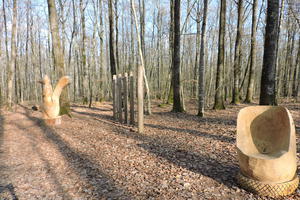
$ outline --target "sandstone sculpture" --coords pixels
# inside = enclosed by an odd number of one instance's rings
[[[293,193],[297,187],[299,182],[296,171],[297,167],[296,144],[296,133],[294,123],[290,113],[286,108],[279,106],[251,106],[243,109],[239,112],[237,122],[237,151],[240,168],[240,172],[237,178],[241,186],[250,191],[261,195],[274,197],[287,195]]]
[[[63,76],[58,82],[53,92],[51,82],[48,76],[46,74],[43,79],[39,82],[44,85],[43,86],[43,101],[42,110],[44,119],[47,125],[56,125],[61,124],[61,116],[59,116],[60,110],[59,98],[64,87],[68,85],[70,82],[70,80],[68,76]]]

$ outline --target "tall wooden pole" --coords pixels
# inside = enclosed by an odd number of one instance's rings
[[[138,87],[137,89],[138,95],[137,93],[138,99],[137,98],[138,104],[138,131],[139,133],[143,133],[144,129],[144,108],[143,101],[144,97],[143,82],[143,69],[140,65],[138,68],[137,86]]]
[[[124,74],[123,83],[124,99],[124,123],[128,124],[129,120],[128,119],[128,74],[126,73]]]
[[[118,101],[119,99],[118,108],[119,106],[118,111],[119,122],[122,123],[123,121],[123,114],[122,110],[123,104],[123,100],[122,95],[123,97],[123,93],[122,88],[123,90],[122,83],[122,76],[120,73],[118,76],[117,87],[118,89]]]
[[[113,92],[112,90],[113,94],[113,116],[115,120],[117,118],[117,114],[116,101],[117,96],[116,94],[117,80],[116,75],[113,75],[113,86],[112,88]]]
[[[133,125],[134,123],[134,81],[133,74],[131,71],[130,74],[129,78],[130,84],[130,124]]]

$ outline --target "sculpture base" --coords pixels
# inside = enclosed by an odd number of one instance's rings
[[[297,188],[299,183],[299,179],[297,175],[290,181],[281,183],[266,183],[254,180],[247,177],[246,177],[240,173],[237,176],[237,180],[240,185],[246,190],[259,195],[273,197],[286,196],[293,193]]]
[[[44,120],[46,124],[51,126],[60,125],[61,123],[61,116],[59,116],[55,118],[45,118]]]

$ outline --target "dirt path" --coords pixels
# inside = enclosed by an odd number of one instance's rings
[[[235,149],[235,121],[238,110],[242,107],[232,107],[224,111],[216,112],[210,111],[205,119],[200,119],[194,116],[196,111],[192,108],[190,113],[178,114],[165,112],[171,108],[155,108],[153,116],[147,116],[145,122],[145,134],[138,134],[133,127],[124,126],[114,122],[111,117],[111,105],[103,103],[99,108],[90,109],[78,106],[73,107],[73,118],[64,117],[62,126],[55,127],[47,127],[41,119],[41,113],[33,112],[25,107],[17,107],[16,112],[2,112],[0,120],[0,199],[22,199],[26,200],[35,199],[93,199],[266,199],[251,194],[241,189],[236,185],[235,176],[238,170]],[[297,105],[289,105],[297,127],[300,127],[300,117]],[[299,189],[296,194],[284,199],[295,199],[300,198]]]

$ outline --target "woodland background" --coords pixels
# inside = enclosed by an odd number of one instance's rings
[[[62,74],[68,75],[73,79],[68,91],[69,100],[73,102],[91,103],[95,101],[110,100],[112,96],[111,85],[112,75],[131,71],[135,73],[140,63],[137,38],[140,37],[147,80],[151,99],[158,99],[165,103],[172,103],[173,99],[172,90],[172,60],[174,51],[174,29],[176,22],[180,24],[179,44],[180,78],[179,82],[181,90],[180,94],[182,98],[197,98],[199,94],[199,80],[204,81],[205,106],[210,106],[215,102],[214,97],[220,89],[222,98],[226,103],[250,102],[259,97],[260,92],[265,40],[267,6],[273,1],[259,0],[236,0],[219,1],[185,0],[181,1],[154,0],[150,1],[140,0],[47,0],[26,0],[22,1],[2,0],[0,14],[0,54],[1,65],[0,78],[0,98],[2,106],[10,102],[19,103],[26,101],[40,102],[42,97],[41,93],[42,87],[37,83],[45,74],[49,75],[54,84]],[[276,57],[268,58],[276,61],[276,97],[299,97],[300,73],[300,36],[299,32],[300,6],[298,0],[281,0],[277,10],[279,38],[277,42]],[[58,72],[60,67],[55,62],[54,49],[57,49],[51,36],[48,7],[50,2],[54,2],[61,48],[61,54],[63,58],[63,73]],[[226,2],[225,25],[223,70],[221,72],[222,80],[217,79],[218,69],[218,54],[220,47],[218,42],[220,27],[221,2]],[[251,37],[255,29],[255,57],[251,60]],[[199,78],[199,61],[202,56],[204,71],[204,78]],[[136,7],[138,27],[136,30],[131,2]],[[174,13],[178,13],[173,6],[180,3],[179,18],[174,19]],[[204,12],[205,14],[206,28],[203,33]],[[252,87],[253,95],[246,97]],[[207,34],[201,40],[201,33]],[[201,41],[204,47],[201,55]],[[15,24],[13,18],[14,13],[16,18]],[[208,5],[205,13],[205,4]],[[114,61],[110,60],[113,55]]]

